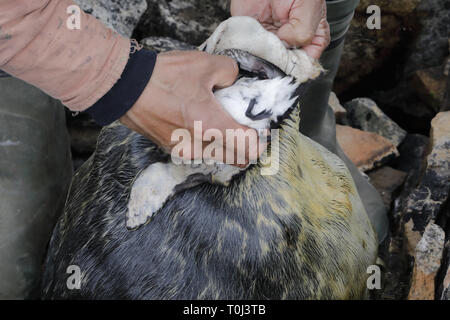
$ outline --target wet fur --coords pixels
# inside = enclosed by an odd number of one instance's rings
[[[234,179],[229,187],[205,184],[181,192],[167,202],[160,212],[137,231],[129,231],[126,227],[127,202],[134,179],[153,162],[167,161],[167,157],[151,142],[117,123],[105,128],[100,135],[96,152],[75,175],[65,211],[55,228],[46,259],[42,293],[45,299],[77,298],[90,299],[337,299],[363,298],[366,289],[367,267],[375,263],[377,252],[377,240],[346,167],[337,157],[298,132],[299,115],[296,109],[282,126],[280,133],[280,172],[273,176],[261,176],[259,164]],[[82,273],[81,290],[68,290],[66,268],[71,265],[80,266]]]

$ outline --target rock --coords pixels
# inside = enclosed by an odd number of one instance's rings
[[[445,95],[443,104],[440,110],[442,112],[446,111],[450,111],[450,82],[449,78],[450,74],[450,57],[449,55],[445,64],[444,73],[447,79],[447,85],[445,90],[446,94]],[[450,38],[449,40],[449,47],[450,45]]]
[[[440,113],[433,119],[432,124],[432,128],[431,132],[430,137],[432,144],[432,152],[429,158],[428,164],[435,167],[440,169],[442,173],[445,173],[447,178],[449,177],[450,165],[449,161],[450,159],[450,111]]]
[[[395,146],[386,139],[374,133],[366,132],[346,126],[336,125],[337,135],[337,140],[345,153],[360,170],[367,171],[379,167],[398,156],[398,151]]]
[[[146,0],[75,0],[76,3],[87,13],[91,14],[103,22],[109,27],[126,37],[131,37],[134,30],[140,20],[142,14],[147,10],[147,4]]]
[[[403,249],[403,242],[401,237],[392,237],[388,243],[387,249],[380,245],[379,251],[379,255],[383,256],[386,266],[383,272],[385,279],[382,283],[382,288],[376,294],[375,300],[404,300],[408,295],[410,284],[410,274],[408,267],[409,265]]]
[[[371,5],[377,5],[380,7],[382,14],[385,13],[396,14],[394,15],[404,16],[412,13],[420,2],[420,0],[398,0],[394,1],[390,0],[361,0],[356,12],[361,12],[365,13],[367,8]]]
[[[96,145],[98,136],[100,132],[99,129],[94,128],[78,127],[69,128],[69,132],[71,143],[72,151],[77,154],[92,154],[95,150]]]
[[[445,247],[444,254],[443,263],[441,267],[442,272],[442,276],[441,279],[437,279],[441,282],[439,289],[438,287],[438,297],[442,300],[450,300],[450,240],[448,240]]]
[[[394,145],[398,147],[405,137],[407,133],[386,115],[383,112],[374,101],[368,98],[357,98],[345,104],[344,106],[347,111],[347,120],[346,124],[358,129],[375,133],[382,136],[390,141]]]
[[[341,64],[334,90],[339,95],[354,96],[363,92],[378,102],[392,119],[403,128],[411,132],[426,134],[430,129],[429,125],[436,112],[420,99],[411,82],[416,71],[441,65],[448,55],[448,44],[450,20],[448,1],[434,0],[411,1],[363,0],[360,4],[347,37]],[[380,30],[368,30],[365,25],[368,16],[366,12],[367,6],[372,4],[379,5],[382,13],[382,25]],[[447,95],[445,106],[440,111],[450,110],[450,95]],[[446,91],[450,92],[450,83]]]
[[[66,113],[67,122],[67,126],[70,138],[74,169],[77,170],[91,155],[95,150],[99,133],[101,129],[87,113],[81,113],[74,117],[68,112]]]
[[[148,0],[149,7],[142,19],[137,32],[142,39],[151,36],[166,36],[198,46],[207,39],[221,22],[229,17],[228,1],[206,0]]]
[[[431,128],[430,124],[436,113],[421,100],[412,88],[413,86],[408,82],[401,82],[399,85],[394,87],[394,89],[381,92],[375,92],[373,98],[377,101],[396,123],[409,132],[419,133],[424,135],[428,134]]]
[[[443,106],[447,88],[448,77],[444,73],[444,66],[440,66],[416,71],[414,77],[413,83],[414,87],[417,91],[417,93],[422,100],[436,112],[440,112]]]
[[[197,48],[194,46],[174,39],[169,37],[150,37],[143,39],[140,43],[149,50],[153,50],[158,52],[162,52],[176,50],[194,50]]]
[[[395,15],[382,13],[381,18],[382,29],[378,30],[369,30],[366,26],[368,15],[362,12],[361,14],[356,14],[347,33],[340,65],[334,86],[334,90],[338,95],[351,88],[352,86],[360,84],[361,80],[375,72],[380,70],[391,58],[395,48],[400,45],[402,38],[403,21]]]
[[[441,296],[441,300],[450,300],[450,266],[447,270],[446,276],[443,283],[444,289]]]
[[[368,174],[371,183],[379,192],[388,211],[390,209],[392,202],[393,196],[403,184],[408,173],[402,171],[396,170],[390,167],[385,166],[385,167],[380,168],[373,171]]]
[[[342,124],[346,116],[347,111],[346,110],[340,103],[340,102],[338,98],[334,92],[331,92],[329,99],[329,105],[333,110],[337,123],[338,123]]]
[[[423,135],[417,134],[408,134],[398,148],[400,156],[391,163],[392,167],[398,170],[411,173],[412,170],[417,174],[424,163],[425,165],[424,160],[429,143],[429,138]],[[416,179],[416,184],[418,181]]]
[[[449,46],[448,42],[450,31],[450,14],[449,16],[450,5],[448,1],[436,0],[421,0],[416,10],[421,28],[418,32],[412,47],[410,50],[411,54],[406,61],[405,70],[406,75],[412,74],[417,70],[441,65],[450,52],[448,52]]]
[[[426,168],[419,184],[407,198],[403,214],[403,220],[408,252],[411,254],[416,246],[427,225],[432,221],[436,221],[440,214],[445,209],[446,204],[449,199],[450,185],[450,111],[446,112],[440,113],[433,119],[430,141],[429,153],[426,159]]]
[[[399,226],[403,210],[407,198],[418,185],[421,175],[422,175],[426,165],[425,159],[429,141],[428,137],[418,134],[408,134],[404,140],[398,148],[400,156],[391,162],[390,165],[395,169],[408,173],[400,194],[396,199],[393,212],[392,213],[396,226]]]
[[[445,237],[445,233],[438,225],[431,223],[426,228],[422,238],[417,245],[415,252],[415,260],[412,279],[412,282],[408,297],[408,300],[433,300],[435,296],[435,278],[440,267],[443,253]]]

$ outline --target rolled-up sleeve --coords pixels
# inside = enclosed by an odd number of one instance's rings
[[[74,111],[82,111],[90,107],[106,94],[118,81],[127,64],[130,53],[130,40],[121,36],[107,27],[90,15],[80,12],[80,28],[71,29],[66,24],[72,13],[67,12],[69,7],[76,4],[70,0],[0,0],[0,69],[39,88],[51,96],[60,100],[70,109]]]

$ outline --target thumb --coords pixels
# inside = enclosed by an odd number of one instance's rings
[[[236,80],[238,76],[239,72],[239,68],[237,62],[231,58],[226,56],[216,55],[211,55],[211,66],[212,70],[211,75],[211,87],[218,88],[223,88],[231,86]]]
[[[326,16],[326,6],[325,1],[295,1],[289,13],[289,21],[278,30],[277,34],[280,39],[286,42],[289,46],[297,48],[306,46],[312,43],[318,29],[322,17]]]

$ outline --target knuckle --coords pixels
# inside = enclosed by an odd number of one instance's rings
[[[209,54],[205,52],[200,51],[196,51],[193,57],[199,64],[200,64],[205,67],[210,67],[213,63],[212,55]]]
[[[239,68],[238,64],[235,60],[231,59],[232,67],[232,69],[234,77],[237,77],[239,73]]]
[[[309,30],[299,34],[299,35],[297,39],[298,42],[303,45],[308,44],[309,44],[313,41],[315,34],[313,31]]]

